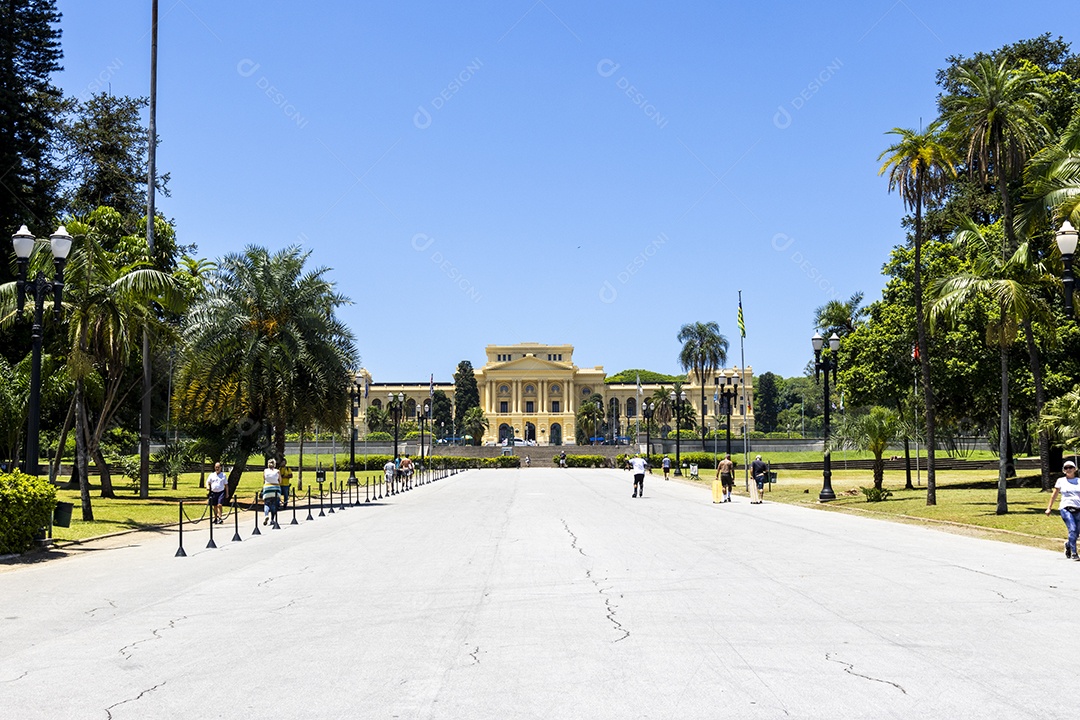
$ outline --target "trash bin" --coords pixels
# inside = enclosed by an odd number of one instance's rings
[[[775,471],[770,471],[769,474],[768,478],[770,483],[774,483],[777,482],[777,472]]]
[[[73,509],[73,503],[58,501],[54,511],[53,524],[54,526],[67,528],[70,527]]]
[[[689,473],[691,478],[698,478],[699,465],[695,463],[691,463],[689,469]]]

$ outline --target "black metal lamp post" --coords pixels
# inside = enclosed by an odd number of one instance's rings
[[[680,434],[681,426],[681,416],[683,403],[685,403],[687,398],[685,391],[681,391],[678,397],[673,390],[669,392],[669,398],[674,406],[676,417],[676,465],[674,473],[675,476],[681,476],[681,438]]]
[[[824,447],[823,470],[823,487],[819,495],[819,501],[824,502],[835,500],[836,496],[831,485],[831,452],[829,446],[830,422],[830,406],[829,381],[831,372],[834,382],[838,365],[837,353],[841,342],[839,336],[834,332],[828,340],[828,354],[823,356],[824,339],[818,332],[813,336],[812,341],[815,357],[815,374],[816,380],[820,379],[820,375],[824,370]]]
[[[37,241],[24,224],[12,239],[18,263],[17,290],[17,307],[21,317],[28,295],[32,295],[34,302],[33,324],[31,329],[32,355],[27,439],[24,472],[33,475],[38,475],[41,369],[43,311],[46,298],[52,295],[54,316],[59,322],[62,311],[63,287],[63,271],[73,241],[63,225],[49,238],[56,272],[53,280],[46,279],[43,272],[39,271],[33,280],[28,280],[29,260]]]
[[[1074,316],[1073,300],[1074,280],[1072,265],[1072,259],[1077,247],[1078,233],[1067,219],[1065,220],[1056,234],[1056,241],[1064,263],[1063,282],[1066,315],[1071,318]]]
[[[647,437],[646,457],[648,458],[651,454],[651,422],[655,408],[655,404],[650,401],[646,401],[642,407],[642,414],[645,421]]]
[[[398,457],[399,428],[404,406],[404,393],[388,393],[389,400],[388,404],[392,414],[394,429],[394,455],[393,459],[396,466]],[[391,494],[396,494],[396,472],[391,484]]]
[[[430,411],[431,407],[430,401],[425,401],[423,405],[423,409],[418,408],[417,412],[420,429],[420,471],[422,480],[425,464],[425,451],[424,444],[425,422]]]
[[[729,456],[731,452],[731,419],[733,412],[734,403],[738,395],[739,379],[731,376],[726,376],[724,384],[720,386],[719,394],[720,396],[720,413],[726,416],[726,452]]]
[[[348,480],[350,486],[357,485],[358,481],[355,472],[355,444],[357,433],[355,425],[355,421],[358,414],[358,386],[354,383],[350,388],[350,474]]]

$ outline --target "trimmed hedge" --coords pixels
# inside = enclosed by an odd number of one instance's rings
[[[33,547],[35,535],[49,525],[51,516],[56,505],[56,497],[55,488],[45,479],[28,475],[18,471],[8,473],[0,473],[0,554],[19,553],[25,552]]]
[[[426,468],[467,469],[494,468],[516,468],[521,467],[521,458],[517,456],[502,456],[490,458],[476,458],[432,455],[424,458]],[[382,454],[356,458],[356,470],[381,470],[389,460],[394,459],[388,454]],[[337,467],[338,471],[349,471],[349,457],[338,457]],[[420,463],[419,454],[409,454],[415,465]]]
[[[576,468],[604,468],[611,467],[611,461],[607,457],[599,455],[566,455],[566,466]],[[553,461],[554,465],[559,466],[560,460],[560,456],[554,456]]]

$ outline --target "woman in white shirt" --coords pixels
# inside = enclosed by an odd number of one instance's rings
[[[1080,480],[1077,476],[1077,466],[1072,460],[1066,460],[1063,466],[1064,477],[1059,478],[1056,483],[1045,513],[1050,516],[1054,502],[1060,494],[1061,500],[1059,507],[1059,511],[1068,531],[1068,538],[1065,544],[1065,554],[1067,558],[1080,561],[1076,546],[1078,527],[1080,523]]]
[[[281,492],[280,481],[280,472],[276,467],[276,459],[269,459],[267,467],[264,471],[264,483],[262,493],[264,505],[264,525],[272,520],[276,529],[278,506]]]

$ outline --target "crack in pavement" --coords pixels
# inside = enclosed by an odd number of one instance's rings
[[[9,680],[4,680],[1,682],[8,683],[13,683],[18,681],[22,679],[28,675],[29,671],[27,670],[17,677],[13,678]]]
[[[880,679],[858,673],[854,671],[854,665],[840,660],[834,659],[830,653],[826,653],[825,658],[828,661],[837,663],[845,666],[844,671],[849,674],[855,676],[876,682],[890,685],[900,690],[903,694],[907,695],[906,690],[900,685],[894,682]]]
[[[475,646],[474,650],[468,654],[473,658],[475,665],[481,664],[479,659],[478,655],[480,648],[479,646]]]
[[[111,711],[120,705],[140,700],[145,695],[165,685],[167,681],[162,681],[162,682],[139,693],[136,697],[123,700],[105,708],[108,720],[112,720],[113,716]]]
[[[164,630],[175,628],[176,623],[186,619],[188,616],[183,616],[169,621],[166,626],[152,630],[152,637],[143,639],[122,647],[119,651],[125,661],[132,657],[135,646],[156,639],[161,639],[162,637],[159,633]]]
[[[615,617],[618,610],[618,605],[612,602],[610,597],[605,594],[615,586],[602,587],[597,579],[593,578],[591,568],[585,568],[585,578],[590,581],[604,600],[607,612],[606,617],[617,631],[624,634],[612,642],[615,643],[620,642],[630,636],[630,632]],[[567,523],[564,519],[560,521],[571,538],[571,548],[577,550],[583,557],[590,557],[577,544],[578,538],[570,529]]]
[[[294,598],[284,605],[280,607],[276,608],[270,611],[276,613],[287,609],[295,605],[298,601],[309,599],[312,595],[310,595]]]
[[[571,548],[577,550],[583,556],[588,557],[586,553],[577,545],[578,539],[576,535],[569,529],[568,525],[565,520],[562,520],[562,523],[565,529],[570,536],[572,541],[571,544]]]
[[[289,573],[270,577],[258,583],[256,587],[262,587],[277,579],[301,575],[305,574],[310,570],[310,566],[306,566],[295,573]]]
[[[85,611],[84,614],[91,615],[99,610],[104,610],[110,608],[115,609],[118,607],[114,601],[106,599],[108,603],[108,607],[104,606],[98,607]]]

